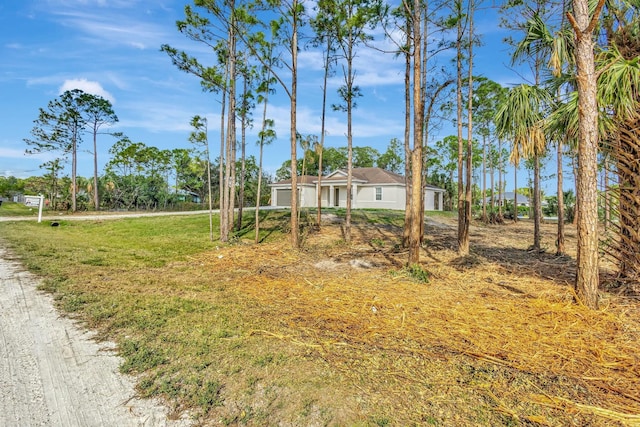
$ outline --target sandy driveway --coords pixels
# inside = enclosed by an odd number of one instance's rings
[[[135,399],[133,380],[118,373],[118,368],[122,360],[113,353],[113,344],[93,342],[91,333],[77,326],[72,320],[59,316],[53,306],[51,297],[36,290],[37,278],[25,271],[18,262],[12,260],[5,248],[0,247],[0,426],[6,427],[39,426],[189,426],[188,420],[173,421],[167,419],[167,409],[157,402]]]

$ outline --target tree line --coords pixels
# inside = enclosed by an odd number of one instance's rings
[[[184,208],[187,204],[200,205],[209,200],[211,208],[220,206],[219,183],[214,178],[217,171],[224,168],[219,158],[212,163],[209,159],[209,153],[202,150],[201,118],[195,117],[192,121],[194,129],[189,138],[193,144],[191,148],[162,149],[139,142],[133,142],[125,134],[109,132],[109,127],[119,121],[110,102],[102,97],[74,89],[63,93],[40,110],[31,132],[32,137],[25,139],[27,154],[47,152],[55,154],[56,158],[41,165],[44,172],[41,176],[22,180],[14,178],[5,180],[4,195],[24,191],[46,195],[51,209],[87,210],[171,209]],[[242,169],[237,172],[242,184],[242,191],[237,204],[248,205],[264,203],[268,195],[263,195],[263,200],[258,201],[257,184],[259,173],[255,158],[250,156],[242,159]],[[87,135],[91,136],[94,173],[91,179],[78,176],[76,171],[79,148]],[[116,139],[109,151],[110,158],[106,163],[103,174],[98,173],[98,135],[107,135]],[[66,163],[71,163],[71,176],[63,175]],[[271,180],[270,176],[262,176],[267,183]]]

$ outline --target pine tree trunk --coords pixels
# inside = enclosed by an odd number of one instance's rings
[[[557,198],[558,208],[557,239],[556,246],[557,248],[556,255],[560,256],[565,254],[565,245],[564,222],[564,205],[563,182],[562,142],[557,142]]]
[[[348,62],[347,67],[347,89],[348,93],[347,98],[347,178],[346,201],[345,233],[345,241],[350,244],[351,240],[351,225],[352,203],[354,197],[352,185],[353,173],[353,146],[352,123],[352,112],[353,104],[352,100],[353,82],[352,46],[349,46]]]
[[[469,37],[468,48],[469,52],[468,67],[468,132],[467,141],[466,174],[465,203],[463,242],[461,246],[465,248],[464,253],[466,256],[469,252],[470,238],[469,232],[472,215],[472,173],[473,167],[472,163],[473,157],[473,21],[474,1],[470,0],[469,9]]]
[[[483,147],[482,168],[482,222],[488,222],[487,213],[487,209],[486,196],[487,192],[486,181],[486,163],[487,159],[486,148],[486,137],[487,136],[483,135],[483,144],[482,149]]]
[[[503,214],[502,208],[503,202],[503,170],[502,147],[502,141],[500,138],[498,141],[498,202],[498,218],[501,222]]]
[[[586,306],[594,309],[598,307],[598,291],[599,279],[598,246],[597,163],[598,139],[597,123],[598,119],[598,109],[596,96],[597,78],[595,70],[594,46],[588,0],[573,0],[575,18],[572,24],[576,33],[576,56],[577,74],[576,78],[579,100],[578,166],[577,187],[577,266],[575,288],[579,300]]]
[[[223,242],[227,242],[229,237],[229,231],[227,227],[227,202],[225,174],[226,166],[228,160],[225,154],[226,141],[227,139],[225,131],[226,127],[225,123],[226,101],[226,89],[222,93],[221,107],[220,140],[219,176],[219,210],[220,214],[219,223],[220,234],[219,239]]]
[[[402,248],[409,248],[409,239],[411,232],[411,203],[412,191],[411,187],[412,183],[411,172],[411,152],[410,145],[411,123],[411,55],[407,52],[405,55],[405,130],[404,134],[405,170],[405,209]],[[409,20],[407,20],[407,34],[411,34],[411,26]]]
[[[423,188],[422,181],[422,170],[423,158],[422,154],[424,113],[422,98],[422,76],[421,39],[422,35],[421,26],[421,4],[419,0],[414,0],[413,6],[414,10],[412,24],[413,42],[414,46],[413,59],[413,148],[411,159],[411,219],[409,241],[409,254],[408,265],[419,263],[420,257],[422,222],[424,222],[421,192]]]
[[[457,26],[457,39],[456,43],[457,55],[456,63],[457,73],[456,102],[457,106],[457,126],[458,148],[458,193],[457,197],[458,201],[458,254],[465,257],[469,252],[467,228],[465,228],[466,222],[465,192],[464,183],[464,141],[462,135],[462,111],[463,107],[462,102],[462,39],[463,33],[461,16]],[[456,11],[461,15],[462,11]]]
[[[259,159],[258,174],[257,193],[256,198],[255,221],[255,242],[257,245],[260,241],[260,237],[259,233],[260,229],[260,209],[261,189],[262,185],[263,151],[264,143],[261,139],[259,146]],[[266,99],[265,101],[265,112],[266,110]],[[263,124],[265,120],[263,115]],[[264,128],[263,131],[264,134]]]
[[[323,87],[322,103],[321,124],[320,146],[319,151],[318,167],[317,216],[317,220],[316,220],[318,229],[321,229],[322,209],[322,175],[323,150],[325,138],[326,114],[326,108],[327,86],[331,60],[331,54],[332,50],[331,48],[332,36],[327,36],[327,42],[325,62],[324,66]],[[330,201],[328,197],[327,202]]]
[[[318,161],[318,171],[317,194],[317,211],[316,224],[319,231],[321,227],[322,211],[322,172],[323,152],[323,148],[324,144],[322,141],[320,144],[320,151]]]
[[[248,111],[246,97],[248,93],[248,85],[246,73],[243,79],[243,95],[241,139],[241,171],[239,181],[239,192],[238,215],[236,230],[239,231],[242,229],[242,220],[245,195],[244,189],[245,185],[246,163],[246,137],[247,119]]]
[[[418,144],[413,150],[411,162],[412,168],[411,176],[412,178],[411,212],[411,222],[409,242],[409,254],[408,265],[416,264],[420,261],[421,225],[421,220],[420,216],[422,212],[420,205],[422,187],[421,183],[422,177],[421,169],[422,149],[422,145]]]
[[[227,160],[225,167],[225,194],[226,204],[225,208],[227,239],[229,238],[234,225],[235,179],[235,160],[234,156],[236,136],[235,127],[235,111],[236,107],[235,100],[235,67],[232,62],[229,93],[229,107],[228,112],[226,156]]]
[[[297,167],[297,66],[298,44],[298,30],[297,11],[298,1],[294,0],[292,7],[293,12],[292,17],[293,21],[290,51],[292,57],[291,70],[291,86],[290,103],[291,107],[290,118],[290,137],[291,159],[291,175],[292,183],[291,206],[291,216],[290,220],[291,232],[291,243],[294,248],[300,248],[298,214],[298,190]]]
[[[517,182],[518,166],[514,164],[514,198],[513,202],[514,206],[514,222],[518,222],[518,197],[517,188],[518,190]]]
[[[262,185],[263,165],[263,160],[265,137],[267,126],[267,109],[270,90],[270,86],[267,82],[263,103],[262,124],[259,145],[259,166],[256,201],[255,218],[255,242],[257,245],[260,241],[260,212],[259,208],[260,208]],[[267,80],[270,76],[270,73],[267,74]]]
[[[74,130],[74,134],[72,138],[72,167],[71,186],[72,208],[72,212],[77,212],[77,130]]]
[[[490,206],[491,216],[495,218],[495,166],[492,159],[490,166],[490,187],[491,191]],[[490,153],[491,151],[491,145],[490,147]]]
[[[100,208],[99,203],[99,196],[98,169],[98,165],[97,142],[97,133],[98,129],[94,125],[93,134],[93,146],[94,154],[93,159],[94,167],[93,186],[94,184],[93,198],[94,208],[97,212]]]
[[[541,215],[540,170],[540,157],[536,154],[534,157],[534,181],[533,198],[534,220],[534,238],[533,249],[539,251],[541,247]]]

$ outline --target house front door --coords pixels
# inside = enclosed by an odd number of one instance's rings
[[[334,191],[334,207],[339,207],[339,188],[335,188]]]

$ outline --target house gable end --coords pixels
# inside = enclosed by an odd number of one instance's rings
[[[324,179],[346,179],[347,177],[347,172],[339,169],[332,172],[323,178]]]

